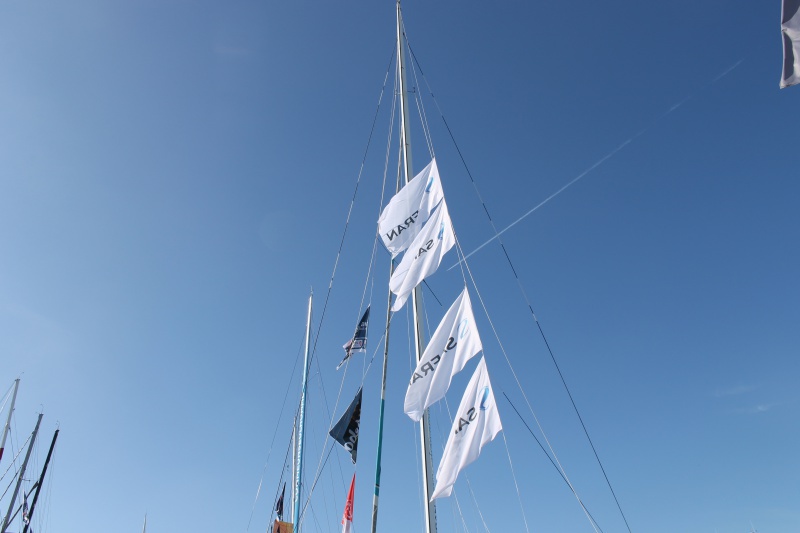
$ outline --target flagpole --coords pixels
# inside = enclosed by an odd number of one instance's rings
[[[406,185],[413,177],[408,112],[406,75],[405,62],[405,52],[403,44],[403,30],[401,4],[397,0],[397,48],[401,114],[401,142]],[[429,499],[433,491],[433,465],[430,442],[429,417],[427,409],[420,422],[420,430],[423,482],[423,494],[425,509],[425,533],[437,533],[435,504]],[[419,286],[413,289],[412,300],[416,359],[419,363],[423,353],[424,338],[420,318],[422,314],[421,303],[421,290]]]
[[[6,423],[4,427],[2,438],[0,441],[0,461],[2,458],[3,454],[6,440],[10,427],[12,417],[15,407],[15,403],[20,380],[21,379],[17,378],[14,385],[14,389]]]
[[[297,468],[295,480],[293,503],[294,504],[293,515],[294,532],[299,533],[300,506],[302,479],[303,455],[303,448],[305,417],[305,409],[307,388],[310,344],[311,320],[312,308],[313,290],[309,298],[306,331],[306,336],[302,385],[302,390],[299,417],[299,424],[297,424]]]

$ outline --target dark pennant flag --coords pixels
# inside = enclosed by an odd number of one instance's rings
[[[356,463],[362,397],[362,390],[360,387],[358,392],[348,408],[343,415],[330,432],[330,436],[344,447],[351,454],[352,462]]]
[[[284,506],[284,499],[285,493],[286,483],[284,483],[281,495],[276,504],[275,509],[278,519],[282,521],[283,520]]]
[[[345,351],[345,355],[342,361],[337,366],[337,371],[348,360],[353,353],[362,352],[366,352],[367,335],[370,307],[368,306],[360,321],[359,322],[354,335],[343,347]]]

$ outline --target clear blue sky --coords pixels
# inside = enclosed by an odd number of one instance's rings
[[[44,531],[139,531],[146,511],[149,531],[245,531],[276,426],[278,431],[250,531],[265,531],[289,435],[289,410],[278,420],[287,384],[296,402],[297,375],[288,383],[301,346],[308,290],[316,289],[316,326],[394,40],[394,2],[6,1],[0,10],[0,390],[24,372],[14,425],[17,445],[32,428],[41,405],[45,411],[39,465],[56,424],[61,426]],[[633,532],[746,533],[752,524],[762,533],[800,532],[800,392],[800,278],[799,87],[780,90],[780,1],[430,2],[406,1],[405,23],[416,54],[498,228],[504,228],[628,140],[632,141],[502,237],[569,384]],[[470,257],[478,288],[537,414],[579,493],[606,533],[627,531],[497,242]],[[331,410],[340,387],[342,346],[356,324],[378,213],[389,105],[383,105],[317,349],[311,386],[309,470],[315,469],[328,421],[321,383]],[[530,531],[592,531],[580,508],[500,393],[524,407],[483,311],[476,310]],[[420,531],[415,428],[401,410],[409,369],[405,314],[400,313],[392,337],[381,517],[383,532]],[[461,245],[469,253],[493,234],[435,106],[425,102],[448,204]],[[525,531],[502,438],[465,472],[491,531]],[[355,532],[369,531],[380,368],[366,375],[355,509]],[[337,532],[352,467],[344,451],[336,449],[322,479],[307,531]],[[458,272],[441,269],[429,282],[444,308],[426,293],[431,328],[462,289]],[[387,257],[376,266],[370,344],[376,347],[386,304]],[[456,488],[469,532],[483,530],[463,474]],[[338,415],[360,384],[362,355],[345,377]],[[438,406],[433,409],[436,462],[450,422]],[[441,531],[462,531],[451,499],[440,504]],[[455,379],[448,400],[454,410],[475,363]],[[426,147],[415,130],[415,168],[427,163]]]

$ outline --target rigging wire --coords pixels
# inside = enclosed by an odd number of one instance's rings
[[[15,464],[16,460],[23,450],[25,446],[30,439],[30,435],[13,457],[9,465],[4,472],[2,476],[0,476],[0,481],[6,476],[9,471]],[[0,494],[0,501],[2,498],[6,494],[5,490],[1,496]],[[13,484],[13,477],[11,481]],[[16,475],[16,469],[15,472]]]
[[[327,524],[329,529],[331,522],[329,511],[329,506],[326,492],[322,491],[322,508],[320,514],[324,514],[325,524]],[[308,413],[310,427],[316,427],[314,420],[314,410],[309,408]],[[317,433],[311,433],[312,445],[318,447],[319,442],[316,442],[315,437],[317,437]],[[327,435],[323,440],[323,451],[324,449],[324,444],[327,440]],[[299,521],[302,526],[303,521],[302,513]],[[307,479],[303,479],[303,484],[305,485]],[[340,473],[341,471],[341,464],[340,466]]]
[[[547,451],[538,439],[533,431],[508,397],[504,391],[503,393],[504,396],[531,435],[548,458],[558,473],[568,486],[574,493],[574,489],[550,456]],[[602,530],[599,525],[580,499],[576,492],[575,495],[576,497],[589,515],[600,531],[602,533]]]
[[[478,505],[468,477],[465,477],[466,483],[467,481],[468,490],[471,496],[477,510],[480,518],[485,530],[490,533],[488,526]]]
[[[522,386],[518,376],[510,360],[489,313],[485,303],[475,281],[468,263],[463,261],[464,267],[469,275],[476,293],[483,309],[496,340],[519,389],[523,396],[536,422],[539,429],[548,445],[549,449],[559,466],[565,478],[569,482],[567,474],[535,413],[529,400]],[[593,521],[589,516],[585,508],[581,505],[593,528],[597,531]],[[457,253],[464,254],[456,236],[456,243]],[[577,498],[577,493],[570,482],[570,483]]]
[[[316,348],[330,299],[334,281],[343,248],[359,187],[363,173],[368,152],[371,144],[384,95],[386,91],[386,87],[395,53],[393,47],[390,57],[375,112],[357,177],[355,186],[348,210],[342,235],[332,270],[320,318],[319,327],[315,336],[311,357],[313,361],[316,352]],[[335,414],[341,394],[344,378],[344,374],[342,380],[334,409],[332,414],[328,407],[327,397],[321,377],[320,382],[323,394],[323,398],[330,420],[329,430],[333,426]],[[316,481],[321,474],[322,468],[322,456],[320,458],[312,487],[316,485]],[[309,491],[308,497],[309,501],[313,491]]]
[[[523,520],[525,527],[527,533],[529,530],[526,514],[525,514],[520,491],[519,486],[513,465],[507,440],[506,435],[504,430],[503,433],[503,438],[506,451],[512,476],[517,494],[518,499],[522,512]]]
[[[457,143],[450,127],[434,95],[418,61],[409,44],[409,48],[413,60],[417,65],[434,102],[472,184],[476,194],[483,207],[492,229],[496,236],[515,278],[533,319],[537,327],[568,396],[591,448],[629,533],[633,533],[612,486],[601,460],[563,375],[540,323],[531,305],[530,301],[503,242],[499,235],[497,228],[481,195],[464,157]],[[523,390],[523,395],[530,408],[527,397]]]
[[[311,500],[310,496],[316,486],[317,482],[319,481],[319,477],[316,477],[313,482],[311,487],[309,491],[309,496],[306,500],[300,514],[301,518],[299,519],[301,520],[305,513],[307,507],[311,505]],[[326,465],[329,458],[335,446],[335,443],[332,443],[328,453],[324,456],[324,460],[322,468]]]
[[[290,377],[288,381],[278,420],[276,424],[269,450],[262,472],[248,522],[246,532],[249,530],[264,478],[277,435],[279,426],[282,419],[289,393],[297,367],[302,350],[303,340],[301,342]],[[277,501],[277,493],[275,501],[272,509]],[[289,447],[291,448],[291,443]],[[285,460],[284,467],[286,462]]]
[[[16,381],[12,381],[11,385],[6,392],[3,397],[3,401],[0,405],[0,413],[2,413],[6,405],[10,399],[11,397],[11,392],[14,386]]]
[[[435,157],[432,138],[430,131],[429,123],[420,97],[416,90],[413,93],[423,131],[424,136],[429,152],[431,158]],[[415,90],[419,85],[415,67],[414,66],[414,61],[411,64],[411,71],[415,84]],[[406,47],[411,54],[410,42],[405,32],[405,27],[403,23],[402,29],[402,33],[406,43]]]
[[[340,241],[329,282],[324,302],[319,324],[310,356],[312,360],[315,358],[316,350],[331,294],[335,277],[337,271],[354,206],[364,169],[366,158],[370,147],[383,97],[385,93],[386,83],[391,69],[391,65],[394,55],[393,50],[380,93],[377,106],[357,177],[355,186],[348,210],[345,222],[345,226]],[[324,387],[322,383],[323,397],[327,409],[329,410]]]

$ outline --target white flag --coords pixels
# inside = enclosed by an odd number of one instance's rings
[[[434,158],[427,166],[403,187],[390,201],[383,211],[378,221],[380,234],[384,244],[390,252],[394,256],[406,249],[420,231],[437,204],[444,198],[436,162]]]
[[[468,291],[466,287],[447,312],[431,338],[411,378],[405,399],[404,410],[412,420],[419,421],[425,409],[445,396],[454,375],[461,371],[469,359],[482,350],[482,343],[476,327]]]
[[[455,243],[455,238],[446,204],[443,199],[435,211],[411,244],[391,277],[389,285],[390,289],[397,296],[391,311],[397,311],[403,306],[409,295],[417,285],[437,270],[445,253],[452,248]]]
[[[780,87],[783,88],[800,83],[800,0],[783,0],[782,7],[781,27],[784,51],[784,60],[782,76]]]
[[[477,459],[483,446],[492,440],[501,431],[502,427],[485,363],[485,359],[482,357],[468,385],[457,412],[436,476],[436,486],[430,500],[450,495],[458,475],[463,468]]]

